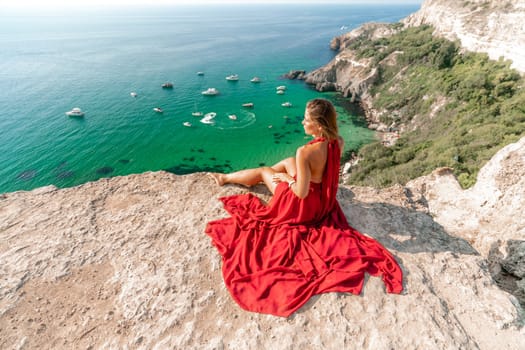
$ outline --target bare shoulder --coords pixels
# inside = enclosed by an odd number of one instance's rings
[[[297,150],[297,155],[307,156],[313,153],[314,153],[323,147],[323,143],[318,142],[320,143],[307,144],[300,146]]]
[[[307,156],[311,151],[311,149],[309,149],[309,145],[305,145],[298,147],[296,153],[296,158],[303,158]]]

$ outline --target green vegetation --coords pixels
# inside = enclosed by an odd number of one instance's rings
[[[403,133],[394,146],[386,147],[379,142],[367,145],[358,152],[362,159],[352,171],[349,183],[382,187],[398,183],[404,184],[409,180],[429,173],[439,167],[452,167],[463,188],[471,187],[475,182],[478,171],[499,149],[525,135],[525,92],[523,88],[524,79],[518,72],[510,68],[510,61],[490,60],[486,54],[474,53],[460,53],[457,43],[432,36],[433,29],[430,25],[402,30],[392,37],[375,40],[359,40],[351,47],[359,56],[372,58],[379,68],[380,77],[370,91],[374,97],[374,106],[379,110],[384,110],[381,121],[395,129],[404,124],[409,131]]]

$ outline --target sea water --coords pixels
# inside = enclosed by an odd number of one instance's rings
[[[296,148],[308,141],[301,124],[306,101],[320,96],[333,100],[337,107],[340,128],[348,147],[354,149],[373,140],[374,136],[360,117],[347,112],[338,101],[337,94],[317,92],[303,82],[283,79],[283,74],[296,69],[311,71],[329,62],[336,54],[328,48],[331,39],[366,22],[394,22],[417,10],[417,6],[311,5],[227,5],[201,6],[90,8],[82,10],[0,11],[0,193],[34,188],[52,184],[59,187],[68,187],[105,177],[160,170],[166,170],[179,174],[203,171],[230,171],[261,165],[270,165],[282,158],[293,155]],[[79,106],[85,113],[84,117],[68,117],[65,112]],[[206,96],[200,93],[212,86],[221,92],[215,96]],[[212,120],[193,116],[196,111],[216,114]],[[224,78],[231,74],[238,74],[239,81],[229,81]],[[172,81],[174,89],[162,89],[161,84]],[[286,86],[285,94],[277,94],[276,87]],[[249,80],[256,76],[262,80],[259,84]],[[290,102],[292,107],[282,107],[283,102]],[[253,109],[241,106],[253,102]],[[152,111],[159,106],[163,113]]]

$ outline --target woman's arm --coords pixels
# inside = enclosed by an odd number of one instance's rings
[[[302,199],[308,195],[310,186],[311,176],[311,171],[308,158],[308,153],[304,147],[297,148],[296,157],[296,167],[297,169],[296,182],[290,185],[290,189],[292,190],[295,195]]]
[[[311,171],[308,158],[308,152],[303,146],[297,149],[295,161],[295,165],[296,175],[295,179],[289,173],[283,172],[274,173],[271,180],[275,183],[283,182],[287,182],[291,191],[297,196],[302,199],[308,195],[311,177]]]

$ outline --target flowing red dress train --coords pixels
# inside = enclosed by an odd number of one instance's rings
[[[300,199],[289,189],[287,183],[280,183],[267,206],[251,193],[220,198],[231,217],[209,222],[205,230],[222,257],[222,269],[225,283],[234,300],[245,310],[287,317],[307,302],[312,295],[329,292],[345,292],[360,294],[366,273],[382,277],[388,293],[398,293],[402,292],[402,271],[393,256],[377,241],[362,234],[349,225],[336,199],[339,175],[340,150],[337,141],[329,141],[327,162],[322,183],[311,183],[309,193],[306,198]],[[310,143],[326,140],[317,138]]]

